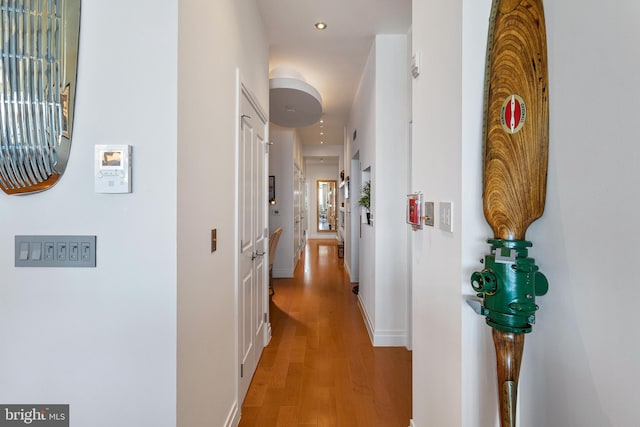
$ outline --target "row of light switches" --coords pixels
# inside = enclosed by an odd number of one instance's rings
[[[80,259],[87,262],[90,258],[91,248],[90,243],[86,242],[80,244],[79,242],[60,242],[56,243],[52,242],[44,242],[44,249],[41,242],[31,242],[21,241],[19,251],[19,261],[38,261],[42,260],[49,261],[64,261],[68,259],[70,261],[77,261]]]
[[[96,236],[15,236],[15,267],[95,267],[96,263]]]

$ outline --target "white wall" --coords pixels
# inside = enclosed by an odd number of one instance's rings
[[[372,341],[376,346],[407,345],[407,292],[409,280],[407,272],[407,226],[405,220],[405,204],[408,187],[406,170],[407,162],[409,116],[408,105],[408,60],[406,35],[380,35],[376,38],[363,73],[360,85],[350,116],[347,133],[352,136],[353,130],[357,130],[357,137],[348,151],[359,158],[361,164],[356,171],[352,166],[352,217],[359,218],[361,209],[357,204],[363,183],[370,178],[372,187],[372,198],[371,209],[374,225],[351,223],[361,230],[359,238],[359,298]],[[366,170],[366,178],[359,174]],[[350,256],[351,266],[355,261]]]
[[[372,201],[374,206],[376,298],[375,304],[376,318],[376,345],[406,345],[407,333],[407,289],[409,285],[407,251],[406,196],[409,190],[406,171],[407,163],[409,113],[408,108],[409,64],[406,35],[385,35],[376,37],[376,138],[375,151],[376,162],[372,170],[372,182],[375,187],[375,195]]]
[[[478,18],[490,16],[491,0],[481,1],[464,1],[462,15],[463,23],[462,132],[462,169],[460,173],[464,176],[462,186],[461,222],[462,226],[462,263],[461,292],[463,296],[471,297],[475,296],[469,278],[474,271],[482,270],[479,260],[490,251],[486,240],[494,234],[484,218],[482,207],[482,140],[485,56],[489,20]],[[477,315],[465,302],[461,302],[462,306],[462,360],[461,371],[463,384],[461,398],[464,403],[462,417],[462,426],[491,426],[496,425],[497,402],[492,401],[497,392],[495,368],[495,351],[491,336],[491,329],[486,325],[484,317]]]
[[[176,426],[176,289],[177,65],[178,1],[116,0],[108,2],[83,1],[75,125],[69,165],[56,187],[42,193],[17,197],[0,194],[0,270],[2,274],[0,290],[0,401],[4,403],[69,403],[72,426]],[[97,267],[77,269],[57,268],[15,268],[13,243],[15,234],[88,234],[97,236]],[[93,187],[94,144],[131,144],[133,148],[133,193],[118,195],[95,194]]]
[[[23,197],[4,197],[0,220],[6,226],[0,232],[0,259],[4,260],[0,305],[0,338],[5,344],[0,355],[2,365],[0,399],[4,403],[49,402],[70,403],[73,425],[94,426],[163,426],[212,424],[226,426],[237,413],[236,383],[237,371],[235,315],[235,199],[236,67],[264,107],[268,105],[268,47],[254,0],[188,1],[118,1],[106,3],[83,1],[76,117],[70,163],[61,181],[50,191]],[[93,269],[17,269],[13,267],[13,236],[17,234],[97,234],[97,267]],[[133,193],[129,195],[106,195],[93,193],[93,145],[124,142],[134,146]],[[210,255],[209,244],[210,229],[218,228],[218,251]]]
[[[302,144],[302,151],[303,157],[336,157],[338,160],[338,167],[340,171],[344,169],[343,159],[344,153],[344,149],[342,145],[333,145],[327,144],[323,145],[313,144]],[[337,179],[339,180],[339,175]]]
[[[272,233],[277,227],[282,227],[283,231],[278,245],[273,267],[273,277],[293,277],[294,267],[294,193],[293,170],[294,147],[298,136],[294,129],[289,129],[270,124],[270,141],[274,144],[270,146],[269,161],[269,175],[275,176],[276,192],[276,204],[269,207],[269,228]]]
[[[375,43],[373,43],[364,69],[356,96],[351,110],[347,127],[347,135],[353,136],[354,131],[356,131],[356,139],[351,141],[352,145],[350,151],[352,158],[358,154],[360,164],[359,170],[351,170],[353,175],[372,165],[374,161],[375,150],[373,149],[376,140],[375,127],[376,123],[375,118],[375,102],[376,54]],[[353,188],[354,192],[354,200],[358,200],[360,193],[360,188]]]
[[[636,43],[640,36],[636,23],[640,17],[640,8],[635,0],[623,0],[610,9],[592,1],[569,0],[565,2],[545,2],[549,58],[550,94],[550,157],[545,217],[532,225],[526,237],[534,243],[530,253],[550,282],[549,294],[538,299],[540,307],[533,333],[527,334],[519,394],[519,426],[526,427],[584,426],[624,427],[637,424],[640,412],[634,398],[640,372],[636,362],[640,347],[632,328],[635,305],[633,259],[639,234],[633,226],[640,200],[635,183],[640,181],[640,147],[622,123],[634,123],[640,91],[634,71],[640,64]],[[470,294],[469,276],[489,249],[484,240],[492,235],[483,219],[481,200],[481,125],[484,54],[490,0],[457,2],[435,1],[413,3],[414,50],[438,61],[424,61],[423,73],[414,83],[413,179],[415,188],[426,187],[436,200],[454,199],[454,235],[434,229],[415,236],[413,244],[414,308],[414,426],[436,425],[484,427],[498,425],[494,353],[489,327],[463,303],[464,294]]]
[[[238,128],[236,69],[240,69],[241,77],[264,109],[268,109],[268,44],[266,35],[254,0],[181,0],[179,14],[179,97],[178,230],[178,425],[187,427],[204,425],[227,426],[238,414],[236,380],[239,376],[239,361],[236,351],[236,256],[237,252],[236,229],[236,133]],[[210,231],[217,228],[218,250],[210,254]]]
[[[348,246],[352,247],[350,261],[351,282],[357,281],[360,291],[358,296],[370,332],[374,329],[375,319],[375,296],[374,285],[375,243],[372,227],[363,224],[364,209],[358,203],[364,183],[362,179],[362,171],[370,167],[374,162],[376,135],[375,125],[376,121],[375,100],[376,54],[375,43],[373,43],[361,78],[359,87],[351,110],[346,132],[352,138],[355,130],[356,138],[350,141],[351,145],[349,150],[354,161],[351,166],[350,204],[351,212],[351,229],[350,238],[354,242]]]
[[[612,8],[605,8],[593,1],[546,2],[547,30],[549,41],[550,133],[549,178],[546,212],[541,221],[532,226],[529,236],[534,243],[534,256],[549,280],[550,290],[548,295],[540,299],[541,311],[536,329],[527,344],[527,366],[523,375],[522,412],[523,426],[589,425],[594,426],[631,426],[640,421],[640,408],[635,397],[640,371],[637,361],[640,354],[640,335],[631,326],[636,320],[637,273],[634,268],[640,234],[636,225],[640,199],[637,184],[640,180],[640,145],[636,136],[623,124],[636,123],[640,102],[640,84],[636,71],[640,66],[640,57],[637,43],[640,38],[640,4],[634,0],[621,0]]]
[[[439,201],[453,201],[453,234],[434,228],[426,227],[420,232],[413,233],[413,358],[413,416],[416,427],[437,426],[460,426],[463,407],[461,400],[461,331],[461,297],[460,293],[461,271],[461,124],[461,34],[462,2],[446,0],[413,1],[413,51],[422,53],[422,73],[413,83],[413,124],[412,151],[413,189],[424,191],[425,199],[436,201],[436,212]]]
[[[353,188],[351,184],[352,177],[351,158],[351,139],[353,134],[349,134],[350,131],[345,127],[344,133],[343,154],[343,168],[345,172],[345,187],[347,184],[347,176],[349,179],[349,198],[344,198],[345,217],[343,238],[344,240],[344,259],[343,263],[351,282],[357,281],[357,273],[356,271],[355,278],[356,280],[353,280],[354,276],[352,269],[352,263],[353,257],[352,253],[354,250],[352,239],[353,232],[352,225],[352,221],[351,217],[352,213],[351,202],[353,198],[352,192]]]
[[[349,230],[346,236],[348,236],[345,246],[345,252],[348,248],[349,259],[348,260],[348,270],[351,283],[358,283],[360,270],[359,265],[360,252],[361,220],[361,207],[358,206],[358,200],[362,186],[361,183],[361,177],[359,155],[358,151],[351,157],[350,178],[350,194],[347,206],[349,213],[347,217]]]

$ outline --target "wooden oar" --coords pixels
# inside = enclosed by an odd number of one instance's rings
[[[487,323],[494,328],[493,335],[496,351],[501,427],[515,427],[518,382],[524,342],[524,333],[530,332],[536,309],[535,296],[546,293],[548,286],[546,279],[538,270],[533,259],[527,257],[527,248],[532,244],[525,240],[527,227],[544,213],[545,204],[549,132],[548,119],[548,88],[546,34],[542,0],[493,0],[488,40],[485,89],[483,198],[485,218],[493,230],[492,251],[485,259],[485,270],[472,275],[472,286],[484,298],[483,312],[487,317]]]

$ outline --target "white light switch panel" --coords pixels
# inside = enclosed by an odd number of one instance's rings
[[[453,232],[453,221],[452,202],[441,202],[440,205],[439,216],[439,220],[440,228],[445,231]]]

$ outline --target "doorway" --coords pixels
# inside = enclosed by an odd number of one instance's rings
[[[358,199],[362,183],[360,167],[359,152],[356,152],[351,160],[351,174],[350,181],[351,191],[353,195],[349,200],[350,206],[350,243],[349,250],[350,252],[348,257],[350,277],[351,282],[355,283],[359,281],[359,247],[361,228],[360,207],[358,203]]]
[[[239,373],[238,391],[239,401],[243,401],[263,350],[269,338],[268,315],[268,227],[267,206],[268,200],[267,179],[268,161],[267,146],[268,122],[262,109],[244,85],[240,84],[238,162],[238,230],[240,244],[238,258],[238,339]]]

